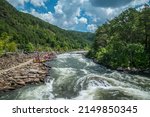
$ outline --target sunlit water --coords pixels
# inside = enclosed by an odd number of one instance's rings
[[[129,99],[129,100],[134,99],[143,100],[150,99],[150,78],[137,75],[133,75],[121,73],[107,69],[106,68],[95,63],[91,60],[84,57],[81,53],[71,52],[72,53],[67,53],[58,55],[56,59],[47,63],[48,65],[52,67],[53,68],[49,70],[49,74],[45,80],[45,84],[38,86],[27,86],[23,88],[17,90],[2,94],[0,94],[0,99],[17,99],[17,100],[21,99],[26,100],[26,99],[31,100],[62,100],[66,99],[81,100],[94,100],[92,99],[99,100],[105,100],[124,99],[122,100]]]

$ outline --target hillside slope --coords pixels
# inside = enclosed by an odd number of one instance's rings
[[[56,26],[50,24],[41,20],[41,19],[35,17],[29,14],[23,13],[18,11],[12,6],[7,2],[4,0],[0,0],[0,35],[2,35],[0,39],[1,41],[3,36],[4,37],[9,36],[9,42],[13,42],[16,43],[17,47],[19,50],[32,51],[36,48],[37,49],[38,48],[39,50],[48,49],[49,47],[54,50],[62,50],[64,51],[74,49],[81,49],[88,48],[91,42],[93,35],[92,33],[85,33],[73,31],[68,31],[60,28]]]
[[[123,12],[117,17],[103,25],[103,26],[99,27],[96,33],[94,44],[91,50],[88,55],[90,57],[94,59],[98,62],[106,66],[108,66],[112,68],[129,68],[146,69],[150,69],[150,9],[149,5],[145,5],[145,8],[140,11],[138,11],[135,9],[131,8]]]

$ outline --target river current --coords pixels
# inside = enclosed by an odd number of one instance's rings
[[[69,52],[71,53],[66,53],[58,55],[57,58],[52,61],[47,62],[46,64],[52,67],[49,71],[49,73],[46,79],[45,80],[45,84],[41,85],[35,86],[30,85],[17,90],[2,94],[0,94],[0,99],[4,99],[25,100],[64,100],[68,99],[77,100],[150,100],[150,78],[138,75],[134,75],[122,73],[108,69],[104,67],[93,62],[92,60],[85,58],[83,54],[79,52]]]

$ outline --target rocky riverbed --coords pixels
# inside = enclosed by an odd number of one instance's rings
[[[32,57],[33,59],[34,54],[27,54],[29,55],[23,54],[14,54],[12,55],[8,55],[0,58],[1,61],[0,66],[0,91],[7,91],[16,89],[24,86],[28,84],[37,84],[44,83],[44,78],[46,77],[48,70],[46,66],[44,64],[40,63],[33,63]]]
[[[26,54],[22,53],[18,54],[19,53],[10,53],[5,55],[4,54],[1,58],[0,56],[0,70],[6,69],[12,67],[19,65],[19,64],[27,61],[34,57],[34,53],[30,54]]]

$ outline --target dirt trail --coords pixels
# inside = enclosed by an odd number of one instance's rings
[[[19,68],[23,66],[27,65],[33,62],[33,59],[28,60],[27,62],[21,63],[19,65],[12,67],[8,69],[0,70],[0,74],[7,72],[11,70],[13,70],[17,68]]]

